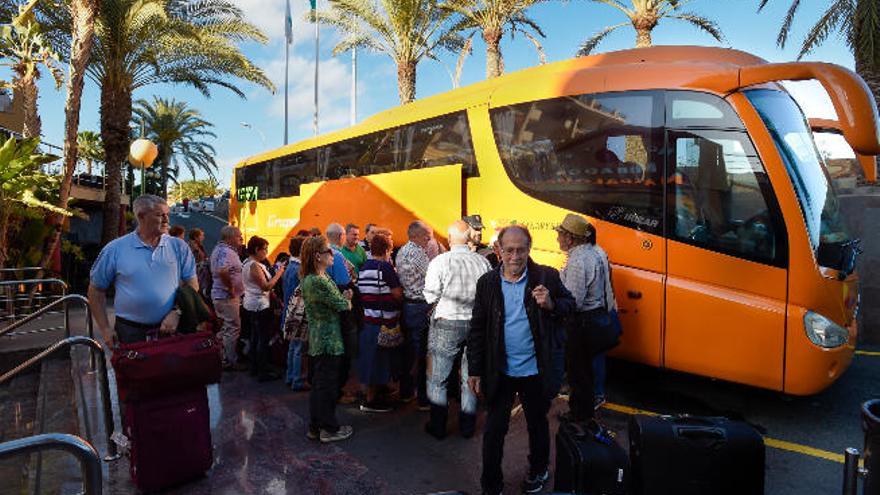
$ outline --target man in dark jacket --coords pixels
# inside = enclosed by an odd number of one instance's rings
[[[476,395],[484,392],[489,407],[483,440],[483,464],[481,482],[483,493],[500,494],[503,490],[502,462],[504,439],[508,430],[511,410],[515,398],[518,394],[527,423],[530,450],[529,454],[530,472],[522,487],[525,493],[540,492],[549,477],[548,467],[550,439],[547,416],[552,398],[552,338],[555,319],[573,311],[575,300],[561,282],[559,274],[555,269],[534,263],[529,257],[531,237],[525,226],[513,225],[500,230],[501,266],[483,275],[478,281],[468,340],[469,385]]]

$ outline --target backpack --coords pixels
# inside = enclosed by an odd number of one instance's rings
[[[309,336],[308,329],[308,325],[305,310],[305,306],[300,287],[297,287],[291,295],[288,301],[284,322],[285,322],[283,332],[286,340],[308,341]]]

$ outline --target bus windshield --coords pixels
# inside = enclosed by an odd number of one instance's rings
[[[809,127],[799,107],[787,93],[775,90],[757,89],[744,92],[760,115],[773,138],[794,186],[806,223],[811,242],[821,266],[837,269],[841,269],[844,260],[840,250],[851,241],[840,212],[838,200],[826,171],[822,165]]]

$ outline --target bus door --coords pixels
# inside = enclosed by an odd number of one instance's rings
[[[483,219],[503,225],[515,221],[528,227],[533,235],[532,257],[538,262],[559,266],[566,260],[557,243],[555,228],[569,210],[587,216],[597,229],[596,241],[607,253],[613,266],[612,274],[619,315],[624,330],[621,345],[612,351],[613,356],[657,366],[662,364],[662,335],[665,264],[666,256],[663,235],[664,171],[663,93],[659,91],[635,91],[608,93],[590,93],[509,104],[502,103],[507,99],[521,99],[518,91],[534,91],[529,88],[510,88],[510,94],[492,94],[497,103],[489,112],[496,151],[491,140],[484,139],[489,122],[474,119],[481,177],[468,186],[469,210],[483,214]]]
[[[787,246],[782,218],[766,172],[741,121],[725,101],[712,95],[670,90],[667,94],[667,266],[664,367],[774,389],[782,389],[784,358],[785,314],[787,287]]]

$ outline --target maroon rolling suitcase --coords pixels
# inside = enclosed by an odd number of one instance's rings
[[[200,386],[188,391],[180,391],[169,395],[128,402],[124,405],[123,428],[130,442],[130,476],[140,490],[149,492],[159,490],[186,482],[201,477],[213,464],[213,454],[206,387]]]
[[[221,364],[221,346],[217,337],[209,332],[200,332],[191,334],[180,334],[151,341],[120,345],[114,352],[111,360],[115,373],[120,401],[139,400],[192,389],[220,381],[222,371]]]

